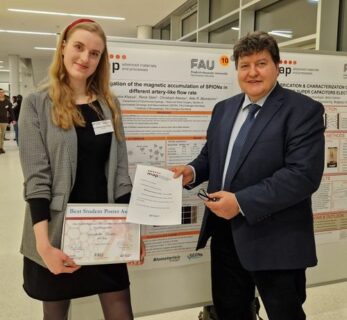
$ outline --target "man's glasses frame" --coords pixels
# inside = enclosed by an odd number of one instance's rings
[[[209,197],[207,191],[204,189],[200,189],[198,193],[197,194],[197,195],[201,200],[206,201],[212,201],[214,202],[218,200],[217,198],[213,198]]]

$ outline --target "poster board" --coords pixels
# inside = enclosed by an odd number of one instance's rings
[[[151,40],[118,39],[107,44],[110,58],[111,78],[110,87],[120,100],[127,144],[130,176],[133,179],[137,163],[162,167],[169,167],[189,162],[199,153],[206,139],[206,131],[214,105],[219,101],[235,94],[235,70],[231,59],[231,46],[171,42]],[[196,192],[189,192],[184,190],[182,224],[174,227],[142,227],[148,253],[143,267],[129,267],[131,285],[132,304],[136,316],[157,313],[203,305],[211,302],[209,255],[209,248],[196,252],[195,248],[204,210],[203,202],[197,197]],[[71,319],[87,316],[92,319],[101,319],[102,315],[97,297],[91,297],[72,301]]]
[[[308,269],[307,276],[307,282],[308,286],[318,285],[330,282],[343,281],[347,279],[347,263],[346,259],[347,245],[347,152],[347,127],[344,119],[347,115],[347,53],[336,53],[287,50],[289,51],[281,52],[281,58],[279,82],[285,87],[305,94],[322,103],[325,108],[324,118],[326,127],[325,136],[325,162],[324,173],[321,184],[318,190],[313,196],[313,204],[315,235],[317,247],[318,267]]]
[[[127,141],[130,172],[132,176],[137,162],[148,164],[162,166],[164,162],[168,166],[186,163],[195,157],[202,146],[211,111],[215,103],[239,92],[236,80],[236,72],[231,61],[225,61],[233,54],[229,46],[196,45],[191,43],[119,39],[110,42],[109,46],[112,75],[111,86],[122,104],[123,119]],[[332,208],[333,189],[338,188],[345,190],[345,176],[347,185],[347,173],[343,164],[347,158],[347,144],[344,148],[344,134],[347,134],[342,127],[333,128],[344,119],[344,110],[347,110],[347,73],[345,56],[306,52],[282,52],[279,81],[284,86],[304,93],[322,102],[327,108],[326,121],[330,123],[327,133],[332,140],[331,147],[334,153],[336,142],[346,152],[338,156],[340,166],[327,168],[326,182],[317,194],[314,207],[319,213],[316,225],[319,266],[308,270],[307,285],[315,285],[347,278],[346,257],[347,197],[341,200],[338,207]],[[208,250],[194,252],[194,246],[198,230],[182,224],[182,238],[172,230],[163,228],[158,231],[153,228],[144,232],[149,250],[145,267],[130,267],[131,290],[133,308],[136,316],[158,313],[204,305],[211,303],[210,271]],[[101,319],[101,310],[96,296],[77,300],[72,303],[71,319],[77,319],[85,315],[97,319]],[[195,194],[184,191],[184,199],[188,201],[192,220],[193,207],[197,209],[197,221],[201,218],[202,209]],[[128,75],[120,77],[116,76],[122,66]],[[187,98],[188,92],[194,92],[191,97],[203,97],[202,101]],[[167,154],[160,155],[160,146],[167,150]],[[330,158],[326,149],[326,159]],[[198,87],[188,85],[197,83]],[[330,184],[329,179],[337,181]]]

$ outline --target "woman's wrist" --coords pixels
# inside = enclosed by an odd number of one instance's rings
[[[44,220],[39,222],[34,225],[34,230],[36,241],[36,248],[39,253],[43,253],[52,247],[48,236],[48,220]]]

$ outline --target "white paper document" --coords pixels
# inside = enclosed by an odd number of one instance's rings
[[[68,204],[66,212],[62,236],[62,240],[61,249],[79,265],[89,265],[119,263],[140,260],[140,226],[137,224],[126,223],[126,219],[128,204]]]
[[[131,197],[130,203],[128,209],[127,222],[137,223],[149,225],[174,225],[181,224],[182,208],[182,176],[176,179],[173,178],[174,174],[172,171],[151,166],[137,165]]]

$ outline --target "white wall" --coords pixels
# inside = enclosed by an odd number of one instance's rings
[[[32,63],[33,72],[33,76],[35,85],[39,85],[48,75],[48,70],[50,65],[53,58],[53,54],[48,54],[46,59],[39,59],[35,58],[31,59]]]
[[[12,96],[13,95],[21,94],[23,97],[34,91],[41,81],[47,77],[48,73],[48,69],[50,64],[52,60],[52,55],[49,54],[46,59],[40,59],[20,58],[20,65],[19,69],[20,75],[19,74],[20,87],[20,92],[11,92]],[[8,91],[9,85],[9,72],[0,72],[0,88],[2,88],[6,91]]]
[[[20,75],[20,94],[24,97],[34,90],[35,89],[35,85],[33,79],[33,73],[31,59],[27,58],[25,59],[21,58],[20,61],[20,65],[19,69]],[[19,93],[13,92],[10,93],[14,94],[18,94]]]
[[[0,72],[0,83],[9,83],[9,73],[7,72]]]
[[[0,78],[0,88],[4,90],[6,92],[4,93],[8,95],[9,90],[9,86],[8,79],[4,79],[7,81],[3,81],[1,77]],[[1,72],[0,74],[1,76]]]

